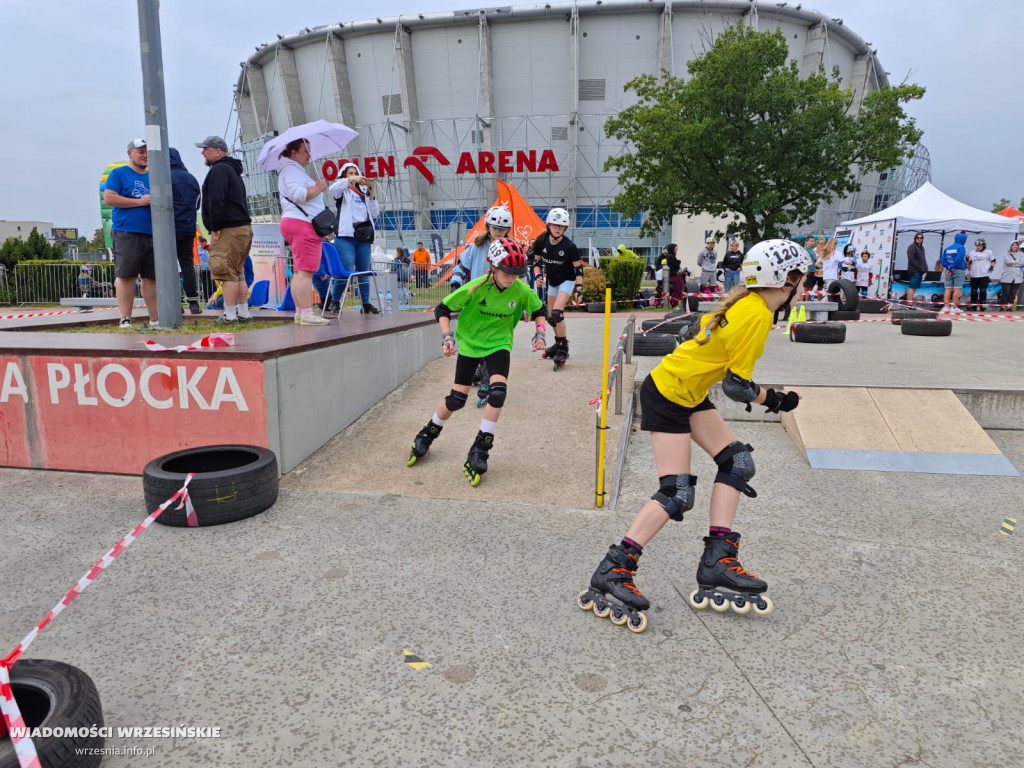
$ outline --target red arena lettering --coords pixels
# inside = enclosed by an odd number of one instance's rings
[[[537,170],[540,172],[549,171],[557,172],[559,169],[554,154],[552,150],[543,150]]]
[[[478,155],[478,173],[494,173],[495,171],[494,163],[495,159],[495,155],[491,152],[485,151],[481,151]]]
[[[327,180],[332,181],[337,178],[338,170],[338,165],[332,160],[327,160],[322,165],[322,175]]]
[[[367,157],[365,163],[364,176],[368,178],[376,178],[377,176],[375,165],[377,160],[373,157]]]
[[[512,162],[513,151],[499,151],[498,156],[498,171],[501,173],[512,173],[514,169]]]
[[[516,172],[528,171],[532,172],[536,172],[536,153],[534,149],[527,152],[521,151],[516,151]]]
[[[395,177],[395,160],[394,156],[383,157],[377,156],[378,174],[380,176],[384,176]]]
[[[473,173],[477,172],[471,153],[467,152],[463,152],[460,156],[456,170],[456,174]]]

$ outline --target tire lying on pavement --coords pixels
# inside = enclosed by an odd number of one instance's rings
[[[605,310],[604,302],[593,302],[586,305],[588,313],[603,313]],[[611,312],[617,312],[617,302],[613,301],[611,303]]]
[[[938,313],[929,311],[915,310],[894,310],[889,317],[893,325],[899,325],[905,320],[911,319],[930,320],[938,319]]]
[[[950,336],[952,331],[952,321],[945,319],[905,319],[901,325],[901,332],[904,335],[919,336]]]
[[[836,310],[828,313],[828,321],[852,321],[859,320],[862,312],[854,310],[855,311]]]
[[[634,336],[633,345],[633,354],[641,356],[663,356],[674,351],[677,344],[677,339],[675,335],[669,334],[651,333],[646,335],[642,335],[638,334]]]
[[[870,299],[862,297],[859,301],[858,306],[859,311],[863,314],[883,314],[889,312],[889,303],[883,300],[877,299]]]
[[[846,311],[853,311],[858,309],[860,299],[859,290],[856,285],[848,280],[842,279],[838,279],[830,282],[827,288],[827,294],[829,294],[829,299],[838,301],[839,309]]]
[[[664,333],[676,335],[685,327],[689,327],[690,321],[684,318],[674,317],[676,318],[658,320],[654,319],[644,320],[641,325],[642,330],[646,332]]]
[[[60,766],[70,768],[94,768],[101,763],[104,737],[98,733],[92,736],[88,735],[90,729],[104,725],[99,695],[93,682],[82,670],[65,663],[42,659],[19,659],[10,670],[11,689],[27,728],[84,728],[86,735],[37,737],[31,738],[43,766]],[[18,768],[19,762],[11,738],[0,738],[0,768]]]
[[[195,473],[188,487],[199,526],[218,525],[251,517],[268,509],[276,502],[279,487],[278,464],[275,454],[267,448],[244,445],[216,445],[185,449],[156,458],[147,464],[143,472],[143,485],[147,512],[152,512],[181,488],[188,473]],[[156,520],[165,525],[179,527],[187,526],[186,510],[173,503]]]
[[[793,324],[790,329],[790,340],[795,342],[825,344],[835,344],[844,343],[846,336],[846,324],[833,322],[819,323],[804,322]]]

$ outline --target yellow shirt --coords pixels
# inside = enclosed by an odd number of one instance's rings
[[[763,352],[765,341],[772,325],[773,315],[759,294],[752,291],[727,310],[723,325],[713,330],[706,344],[698,345],[694,339],[680,345],[653,370],[651,375],[660,393],[669,400],[684,407],[694,407],[706,398],[710,387],[723,380],[728,369],[743,379],[752,379],[755,364]],[[697,338],[702,337],[712,315],[701,317]]]

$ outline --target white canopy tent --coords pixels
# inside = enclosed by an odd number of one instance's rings
[[[989,249],[999,257],[1015,238],[1021,223],[1017,220],[971,207],[947,195],[927,181],[923,186],[896,204],[868,216],[840,223],[836,233],[837,243],[853,242],[859,252],[866,249],[872,253],[872,262],[877,264],[876,279],[871,294],[886,297],[894,270],[905,270],[907,266],[906,252],[916,232],[924,232],[926,257],[930,266],[934,265],[945,246],[951,243],[956,233],[965,232],[969,234],[967,249],[971,250],[976,236],[984,236]]]

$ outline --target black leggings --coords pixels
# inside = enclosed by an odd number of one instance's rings
[[[971,297],[971,305],[984,305],[987,301],[987,291],[990,279],[987,275],[983,277],[970,277]]]
[[[1004,283],[1001,286],[998,300],[1001,305],[1009,305],[1014,303],[1017,293],[1021,286],[1020,282],[1011,284]]]
[[[479,363],[484,361],[489,375],[496,375],[508,378],[510,367],[510,350],[500,350],[490,354],[483,358],[466,356],[460,353],[457,357],[455,379],[455,385],[471,386],[474,374]]]

